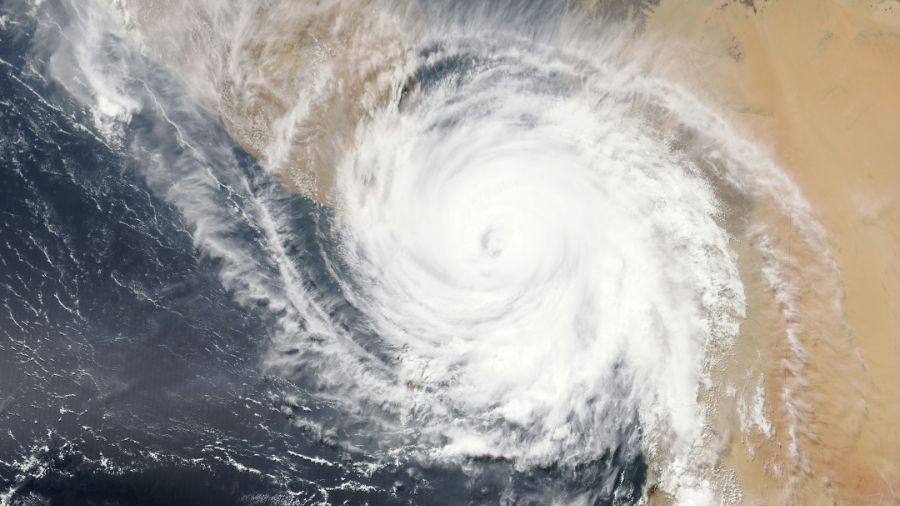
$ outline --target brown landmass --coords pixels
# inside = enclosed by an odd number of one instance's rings
[[[755,3],[696,0],[664,0],[645,20],[642,37],[661,50],[666,76],[683,84],[760,144],[768,147],[810,202],[827,233],[841,283],[837,291],[845,318],[834,318],[841,310],[827,300],[832,289],[803,269],[810,253],[787,246],[796,257],[799,316],[785,320],[773,303],[772,288],[746,275],[750,313],[728,367],[735,378],[748,369],[765,371],[765,412],[772,424],[772,436],[747,436],[734,416],[712,421],[719,430],[729,431],[721,465],[734,471],[746,504],[900,504],[900,204],[900,2],[852,0],[776,0]],[[808,353],[800,372],[786,365],[785,328],[802,320],[801,338]],[[738,244],[743,272],[758,272],[763,264],[760,254]],[[792,420],[798,424],[801,459],[795,462],[786,450]],[[786,412],[785,389],[792,390],[796,412]],[[791,238],[790,223],[776,224]]]
[[[136,0],[117,8],[144,50],[167,67],[215,115],[220,116],[230,134],[290,188],[324,204],[331,201],[336,164],[349,147],[358,124],[410,84],[404,65],[412,36],[419,28],[418,4],[410,0],[345,0],[302,2],[277,0],[257,5],[226,0]]]

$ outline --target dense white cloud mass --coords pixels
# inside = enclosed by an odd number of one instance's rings
[[[340,172],[338,199],[342,242],[351,275],[345,285],[390,346],[398,351],[401,383],[416,385],[412,408],[452,434],[448,451],[480,452],[541,462],[584,459],[601,452],[637,409],[643,418],[670,426],[680,445],[689,445],[701,427],[696,400],[707,340],[731,338],[737,328],[732,318],[744,310],[740,281],[713,191],[690,161],[673,152],[629,112],[625,96],[612,89],[568,89],[566,70],[553,55],[474,44],[432,53],[430,65],[463,58],[473,60],[464,78],[454,75],[430,83],[408,113],[389,109],[374,118]]]
[[[747,227],[724,200],[763,202],[788,222],[803,224],[802,232],[824,266],[829,262],[823,237],[798,192],[772,162],[696,99],[652,74],[648,48],[635,48],[613,34],[592,43],[502,32],[485,22],[411,31],[380,70],[376,52],[364,60],[376,85],[354,87],[341,72],[348,60],[332,45],[314,61],[315,76],[287,78],[272,87],[287,104],[259,142],[260,153],[284,153],[293,136],[278,133],[285,124],[299,131],[317,120],[315,103],[327,89],[357,93],[364,110],[358,122],[323,119],[319,126],[344,125],[345,130],[317,138],[341,147],[334,162],[333,214],[320,239],[334,291],[330,294],[295,254],[302,249],[291,228],[292,201],[272,184],[234,168],[227,141],[206,137],[205,123],[221,91],[211,75],[233,85],[274,73],[272,68],[258,74],[236,63],[253,64],[237,40],[252,40],[255,11],[211,2],[205,20],[213,25],[200,45],[185,49],[199,60],[197,74],[177,77],[193,93],[185,94],[146,63],[153,50],[126,49],[133,25],[128,3],[116,2],[110,13],[97,6],[66,4],[73,21],[57,28],[67,42],[51,48],[50,71],[79,101],[93,109],[99,130],[124,143],[140,158],[146,179],[182,213],[201,252],[221,261],[221,280],[240,302],[267,315],[275,328],[261,367],[300,382],[315,396],[335,404],[376,453],[454,461],[486,456],[511,461],[517,467],[586,464],[620,448],[650,454],[661,485],[685,505],[721,499],[721,489],[707,481],[716,456],[707,451],[708,421],[701,390],[710,382],[710,363],[735,340],[747,305],[734,242],[776,236],[763,222]],[[122,128],[144,109],[159,111],[166,123],[126,137]],[[336,315],[347,302],[360,315],[352,325]],[[256,238],[244,242],[234,230],[250,225]],[[159,143],[164,129],[174,132],[175,145]],[[753,411],[756,425],[768,428],[761,407]],[[173,72],[189,72],[189,66],[178,62]],[[776,293],[782,280],[770,280]]]

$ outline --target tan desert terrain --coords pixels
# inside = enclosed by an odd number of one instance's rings
[[[263,3],[200,0],[108,0],[113,11],[119,14],[127,29],[144,51],[162,63],[214,114],[220,117],[231,135],[250,153],[263,162],[286,186],[319,202],[330,202],[334,171],[340,153],[346,151],[357,123],[364,120],[367,113],[402,91],[409,74],[403,67],[409,48],[408,37],[418,29],[418,5],[407,0],[342,0],[331,2],[307,2],[279,1]]]
[[[783,365],[770,308],[753,302],[766,286],[748,286],[750,313],[734,356],[734,375],[750,361],[765,360],[766,415],[772,424],[772,436],[749,437],[733,426],[730,450],[723,453],[723,466],[734,470],[745,504],[897,504],[900,500],[900,232],[900,2],[849,0],[778,0],[754,3],[690,0],[664,0],[646,19],[643,37],[664,48],[665,73],[702,98],[773,155],[805,195],[825,229],[839,275],[843,317],[835,320],[830,305],[811,278],[802,288],[803,306],[807,320],[832,323],[807,325],[803,338],[807,348],[810,373],[795,382],[796,397],[802,401],[797,421],[802,432],[799,465],[792,469],[786,447],[787,414],[779,401],[790,374]]]

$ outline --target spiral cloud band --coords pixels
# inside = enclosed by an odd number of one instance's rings
[[[189,96],[145,66],[139,50],[105,54],[105,40],[127,38],[128,29],[111,27],[104,9],[69,6],[78,21],[60,28],[72,44],[51,48],[50,73],[96,115],[97,129],[137,153],[149,184],[183,214],[199,251],[219,261],[221,282],[241,304],[271,324],[259,367],[290,381],[332,410],[318,419],[295,423],[346,439],[345,448],[390,458],[460,464],[480,460],[508,462],[515,472],[553,468],[568,470],[596,464],[614,454],[647,455],[656,484],[681,504],[724,503],[734,498],[719,466],[710,412],[719,400],[737,397],[722,366],[735,343],[747,338],[742,325],[753,304],[771,309],[785,345],[778,350],[786,373],[774,408],[791,465],[802,469],[806,404],[795,400],[809,370],[801,337],[806,296],[792,284],[800,275],[816,279],[820,298],[837,302],[826,318],[841,319],[840,290],[824,236],[799,192],[773,162],[697,99],[654,73],[652,52],[614,34],[558,42],[461,23],[432,34],[410,29],[407,41],[363,33],[385,51],[350,54],[361,47],[328,46],[306,61],[309,73],[274,85],[253,74],[247,54],[283,56],[275,33],[256,33],[257,11],[222,4],[207,11],[226,43],[209,36],[196,50],[218,74],[182,77]],[[335,178],[310,240],[295,229],[296,203],[269,182],[274,175],[303,189],[282,164],[300,161]],[[234,167],[227,142],[206,133],[205,115],[217,92],[225,96],[218,111],[271,171],[249,176]],[[773,437],[761,385],[751,399],[734,399],[748,430]],[[268,133],[235,112],[245,83],[254,106],[279,112]],[[161,120],[129,137],[121,132],[142,110],[156,111]],[[346,21],[324,7],[310,15],[324,25]],[[784,249],[786,230],[801,237],[791,257]],[[271,12],[292,12],[291,3],[273,2]],[[328,101],[345,91],[353,107]],[[765,287],[751,302],[748,286]],[[317,254],[323,268],[309,267]],[[278,96],[282,84],[293,96]],[[759,374],[745,380],[763,385]]]
[[[438,430],[447,440],[438,452],[451,455],[485,455],[513,459],[523,465],[587,462],[620,443],[618,435],[638,415],[647,437],[667,438],[673,457],[683,457],[699,439],[704,425],[696,390],[704,375],[704,351],[712,340],[727,342],[737,333],[736,318],[744,313],[743,290],[715,191],[691,159],[673,150],[632,104],[654,97],[632,95],[641,82],[622,90],[619,77],[595,67],[585,80],[583,65],[568,64],[556,54],[502,40],[492,44],[472,40],[437,45],[423,60],[421,91],[400,109],[382,110],[360,135],[353,153],[341,170],[337,189],[346,293],[358,303],[397,358],[398,384],[409,386],[400,405],[426,431]]]
[[[729,339],[735,331],[732,318],[743,310],[739,277],[725,231],[717,224],[718,202],[691,162],[672,153],[628,111],[624,98],[590,89],[570,89],[573,77],[552,58],[522,63],[522,54],[479,54],[479,44],[436,51],[425,65],[438,66],[449,60],[475,59],[461,80],[456,74],[423,84],[422,95],[409,113],[390,110],[375,118],[345,168],[338,189],[345,255],[352,277],[348,282],[386,343],[398,352],[401,383],[417,385],[410,400],[416,412],[451,431],[450,451],[492,454],[538,462],[588,458],[599,453],[636,407],[647,422],[658,421],[671,428],[680,445],[689,445],[700,429],[696,387],[702,373],[704,348],[710,339]]]

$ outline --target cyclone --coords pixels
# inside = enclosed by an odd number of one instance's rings
[[[666,77],[656,42],[636,43],[624,29],[605,20],[530,31],[536,20],[556,27],[559,9],[479,10],[467,5],[403,10],[398,4],[335,2],[301,8],[280,1],[256,10],[227,3],[191,6],[210,32],[122,2],[56,3],[51,9],[20,9],[38,21],[32,53],[37,73],[58,84],[92,125],[77,124],[109,149],[131,160],[150,193],[177,212],[200,258],[209,261],[227,295],[264,329],[253,345],[252,370],[272,385],[266,401],[288,418],[287,426],[342,454],[334,460],[304,457],[309,462],[343,468],[363,482],[381,469],[426,466],[505,484],[500,496],[510,500],[634,503],[643,490],[661,490],[678,505],[739,503],[732,473],[720,464],[726,436],[715,417],[738,412],[746,433],[778,438],[789,480],[810,466],[803,445],[817,437],[805,424],[813,410],[801,395],[808,379],[821,372],[810,366],[804,338],[814,319],[842,329],[841,284],[824,233],[803,196],[765,149],[748,140],[700,99]],[[777,336],[778,399],[764,397],[762,368],[735,366],[735,347],[753,348],[759,336]],[[770,328],[745,323],[759,313],[771,320]],[[816,296],[797,287],[800,279],[814,280]],[[234,140],[260,163],[245,163]],[[295,25],[305,27],[299,34],[277,32]],[[252,430],[269,432],[274,424],[258,424]],[[747,395],[732,385],[753,384]],[[344,480],[321,496],[348,487]]]
[[[381,113],[361,136],[337,183],[343,290],[357,303],[397,358],[397,377],[412,390],[404,401],[418,423],[438,427],[449,439],[444,451],[512,457],[523,463],[580,462],[602,452],[637,412],[649,429],[670,429],[678,447],[689,447],[702,427],[695,389],[703,373],[703,351],[710,340],[730,340],[735,334],[734,318],[743,311],[741,285],[726,233],[716,221],[722,211],[713,191],[691,160],[670,151],[660,137],[628,110],[627,98],[603,86],[617,77],[595,72],[590,81],[576,85],[579,76],[556,55],[516,47],[514,42],[498,41],[501,50],[481,41],[436,47],[425,59],[420,95],[403,109]],[[447,62],[466,61],[466,68],[436,73]]]

